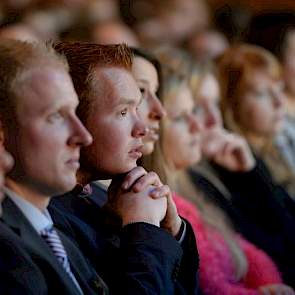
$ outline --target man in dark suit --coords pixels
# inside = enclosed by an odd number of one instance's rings
[[[170,189],[162,184],[158,177],[152,173],[148,173],[142,168],[137,166],[136,160],[141,157],[142,139],[146,133],[142,119],[138,117],[137,109],[141,101],[141,95],[134,79],[131,74],[132,56],[129,48],[121,45],[114,46],[76,43],[62,43],[55,46],[56,50],[67,57],[70,67],[70,71],[80,102],[77,113],[92,135],[94,140],[92,145],[82,150],[81,157],[81,166],[77,174],[79,185],[70,193],[54,199],[51,206],[59,207],[69,219],[80,245],[114,293],[141,294],[197,294],[197,278],[198,258],[193,235],[190,226],[181,220],[172,201]],[[100,208],[100,202],[105,192],[97,190],[91,192],[89,183],[95,180],[113,178],[107,203],[104,209]],[[95,241],[96,235],[88,236],[92,230],[99,238],[99,246]],[[163,199],[167,204],[163,211]]]
[[[29,254],[25,252],[24,248],[25,248],[23,241],[6,225],[2,221],[2,203],[4,196],[3,190],[4,186],[4,180],[6,172],[13,166],[13,160],[9,153],[8,153],[0,146],[0,294],[11,295],[16,295],[20,294],[29,295],[42,295],[48,294],[48,287],[45,279],[41,271],[33,261]]]
[[[0,294],[12,295],[15,294],[29,294],[33,295],[42,294],[47,294],[47,288],[45,280],[42,274],[30,257],[22,248],[23,245],[21,240],[1,221],[0,224]],[[0,154],[0,217],[2,214],[2,208],[1,204],[4,196],[3,190],[5,173],[11,168],[13,161],[11,156],[1,147]]]
[[[18,41],[6,41],[0,43],[0,74],[2,78],[0,82],[0,115],[1,119],[0,136],[0,142],[12,155],[15,161],[15,165],[8,174],[4,191],[6,197],[2,203],[3,209],[2,222],[21,239],[23,250],[29,255],[28,268],[32,270],[35,266],[39,271],[39,279],[35,275],[30,282],[26,274],[18,272],[18,264],[15,265],[15,279],[19,280],[23,277],[27,279],[24,283],[24,291],[20,294],[26,294],[27,289],[34,289],[34,283],[40,290],[40,294],[52,294],[57,291],[63,294],[79,295],[84,294],[107,294],[108,290],[104,283],[88,263],[73,241],[56,229],[47,208],[51,195],[60,194],[72,189],[76,183],[76,172],[79,167],[79,155],[81,146],[85,146],[91,143],[92,138],[76,116],[75,111],[78,104],[78,99],[69,76],[66,62],[51,49],[41,44],[31,44]],[[7,289],[13,294],[17,294],[12,283]],[[40,288],[39,284],[43,285],[45,280],[47,289]],[[4,287],[7,282],[2,282],[1,287]],[[16,247],[15,256],[19,255]]]

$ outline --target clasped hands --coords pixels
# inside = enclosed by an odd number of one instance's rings
[[[114,213],[120,217],[123,226],[131,223],[142,222],[146,222],[165,229],[174,236],[176,236],[180,229],[182,221],[177,212],[176,206],[173,200],[171,190],[167,185],[163,185],[158,175],[154,172],[147,172],[143,167],[135,167],[130,172],[125,175],[121,175],[113,179],[108,190],[108,199],[107,206]]]

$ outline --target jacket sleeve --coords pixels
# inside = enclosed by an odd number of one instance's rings
[[[234,207],[239,213],[240,218],[237,224],[240,231],[246,238],[262,249],[275,261],[281,272],[284,281],[295,288],[295,265],[294,267],[295,254],[294,250],[295,246],[295,235],[292,234],[295,230],[294,202],[288,194],[279,186],[274,183],[268,171],[263,162],[258,159],[256,167],[251,171],[244,173],[234,173],[220,167],[216,167],[219,173],[221,179],[231,193],[232,197],[231,201]]]
[[[190,223],[182,217],[182,218],[186,224],[186,232],[184,238],[181,243],[182,251],[183,249],[183,254],[178,273],[178,278],[177,282],[178,286],[178,294],[199,294],[198,269],[199,271],[199,255],[198,251],[194,232],[192,227]]]
[[[197,294],[196,277],[196,271],[193,275],[187,276],[189,269],[185,269],[187,261],[183,260],[188,258],[183,257],[183,250],[181,246],[169,233],[162,229],[146,223],[135,223],[127,225],[123,228],[121,236],[121,245],[120,249],[121,253],[121,265],[123,266],[122,273],[125,287],[124,294]],[[189,242],[185,237],[184,244],[184,249]]]
[[[275,184],[267,168],[261,160],[257,159],[257,164],[250,172],[232,172],[217,165],[213,165],[217,171],[220,178],[232,195],[232,201],[234,205],[248,216],[247,213],[251,214],[251,218],[255,218],[255,222],[260,226],[262,226],[271,230],[276,230],[280,228],[285,224],[290,223],[294,225],[295,218],[294,211],[294,202],[284,189]],[[269,222],[269,217],[276,221],[275,224]]]

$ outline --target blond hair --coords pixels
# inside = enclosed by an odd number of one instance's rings
[[[8,123],[3,125],[9,126],[11,124],[7,121],[15,120],[16,101],[20,96],[17,92],[24,76],[34,67],[39,68],[45,65],[52,65],[61,67],[66,71],[68,71],[68,66],[66,60],[61,56],[56,53],[50,44],[45,44],[36,42],[32,43],[16,40],[2,39],[0,45],[0,116],[1,121]]]
[[[247,132],[239,123],[237,109],[239,104],[239,100],[242,99],[241,93],[242,86],[245,86],[249,84],[255,72],[261,72],[275,80],[282,78],[282,71],[280,63],[271,53],[264,49],[257,46],[245,44],[238,44],[227,49],[224,53],[218,60],[217,65],[217,77],[220,83],[221,95],[220,105],[224,121],[227,128],[242,134],[247,137]]]
[[[171,187],[171,189],[182,195],[185,198],[193,202],[200,211],[202,217],[206,224],[221,233],[228,245],[235,263],[236,269],[236,278],[240,280],[245,273],[247,268],[247,261],[245,256],[234,236],[234,232],[228,219],[224,212],[214,204],[208,200],[208,199],[202,192],[198,191],[185,171],[178,171],[171,160],[163,152],[163,135],[168,118],[164,118],[161,124],[161,131],[159,143],[156,143],[154,152],[150,156],[145,157],[144,164],[147,164],[146,169],[154,171],[160,175],[161,179]],[[172,96],[176,96],[180,90],[180,86],[184,83],[190,84],[189,74],[185,75],[170,71],[163,70],[163,90],[162,101],[164,106],[168,104]]]

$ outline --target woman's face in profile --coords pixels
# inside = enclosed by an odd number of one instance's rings
[[[184,169],[200,161],[201,157],[201,140],[202,122],[195,115],[195,106],[191,91],[186,84],[182,84],[175,95],[171,97],[165,106],[167,113],[167,117],[165,120],[163,136],[163,149],[165,158],[170,162],[178,169]]]
[[[196,110],[196,115],[202,116],[204,128],[207,130],[218,128],[222,128],[223,126],[222,118],[221,113],[219,106],[220,95],[220,91],[218,83],[216,79],[212,74],[209,73],[204,76],[200,82],[199,88],[195,98]]]
[[[135,57],[133,60],[132,73],[140,90],[142,95],[142,99],[141,103],[138,108],[138,113],[140,117],[144,122],[146,126],[146,135],[143,139],[144,146],[142,150],[143,155],[148,155],[152,153],[154,149],[155,142],[159,139],[159,133],[160,121],[165,114],[165,111],[163,106],[156,94],[158,90],[159,86],[158,74],[156,69],[152,63],[145,59],[141,57]]]
[[[241,82],[236,99],[236,110],[234,110],[235,119],[243,130],[249,133],[260,136],[273,136],[279,131],[285,116],[285,103],[284,84],[282,81],[273,79],[264,72],[254,71],[247,80],[247,82]]]

